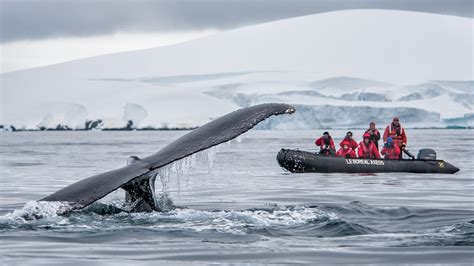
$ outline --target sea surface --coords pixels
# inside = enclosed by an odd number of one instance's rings
[[[89,132],[20,132],[0,134],[0,264],[44,264],[96,265],[101,264],[148,264],[159,262],[164,264],[215,263],[445,263],[473,264],[474,260],[474,135],[472,130],[407,130],[410,150],[414,153],[420,148],[430,147],[437,151],[439,157],[461,168],[455,175],[397,173],[375,174],[291,174],[280,168],[274,158],[281,147],[315,151],[314,140],[324,130],[302,131],[277,131],[253,130],[234,140],[176,163],[166,168],[156,182],[156,191],[166,212],[126,213],[117,208],[123,205],[123,191],[113,192],[101,201],[79,212],[58,215],[61,204],[36,201],[78,180],[125,165],[129,156],[136,155],[140,157],[152,154],[186,132],[182,131]],[[346,131],[330,130],[338,143]],[[354,130],[356,139],[360,140],[361,130]]]

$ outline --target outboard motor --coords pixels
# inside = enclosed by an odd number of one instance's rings
[[[426,149],[420,149],[418,153],[417,158],[419,160],[436,160],[436,152],[432,149],[424,148]]]

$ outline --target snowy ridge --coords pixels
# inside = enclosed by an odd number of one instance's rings
[[[0,75],[2,104],[0,124],[29,129],[189,128],[201,125],[219,116],[241,107],[267,102],[284,102],[299,106],[293,122],[287,119],[279,124],[267,123],[267,127],[365,127],[371,119],[386,124],[392,115],[399,115],[405,126],[418,127],[473,126],[474,81],[472,68],[473,56],[472,19],[404,11],[368,10],[351,10],[326,13],[278,21],[239,29],[172,46],[102,56]]]

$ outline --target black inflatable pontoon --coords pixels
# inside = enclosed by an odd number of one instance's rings
[[[295,173],[315,172],[328,173],[372,173],[395,172],[428,173],[454,174],[460,169],[442,160],[396,160],[374,159],[348,159],[340,157],[324,156],[309,152],[297,150],[281,149],[277,156],[277,160],[280,166],[289,171]]]

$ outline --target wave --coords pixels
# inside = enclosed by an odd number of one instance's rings
[[[323,238],[327,241],[342,241],[347,245],[371,244],[377,246],[474,246],[474,220],[462,221],[469,213],[465,211],[445,210],[409,209],[404,207],[392,208],[381,208],[368,205],[361,202],[353,202],[346,204],[329,204],[318,206],[274,206],[266,208],[256,208],[241,210],[200,210],[176,207],[166,212],[128,213],[111,204],[96,203],[81,211],[64,212],[72,206],[59,202],[28,202],[23,208],[0,216],[0,232],[34,231],[95,233],[106,234],[111,239],[141,232],[145,234],[156,233],[173,236],[192,236],[213,242],[246,242],[278,237]],[[454,217],[442,219],[447,213]],[[462,222],[450,223],[454,219]],[[438,217],[438,221],[432,217]],[[120,236],[115,235],[118,231]]]

